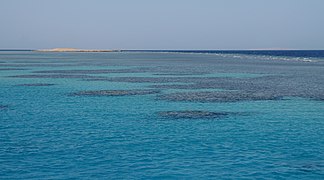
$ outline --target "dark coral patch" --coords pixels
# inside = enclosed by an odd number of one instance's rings
[[[179,119],[206,119],[219,118],[223,118],[227,116],[232,114],[233,113],[223,112],[218,112],[200,111],[192,111],[186,110],[188,111],[166,111],[158,112],[158,115],[162,117],[168,118]]]
[[[62,74],[43,74],[35,75],[37,74],[33,74],[29,75],[21,75],[9,76],[7,77],[16,78],[70,78],[68,79],[78,78],[82,79],[83,78],[92,78],[92,76],[84,75],[78,75]]]
[[[199,102],[228,102],[247,101],[268,100],[278,100],[282,98],[281,96],[277,96],[276,94],[257,92],[253,92],[249,93],[248,92],[226,91],[214,91],[210,92],[208,91],[205,91],[201,92],[183,92],[167,94],[159,96],[159,99],[173,101],[178,101]]]
[[[190,90],[195,89],[216,89],[231,90],[228,92],[198,92],[189,94],[185,93],[177,94],[171,94],[161,97],[164,99],[182,101],[218,102],[250,101],[251,100],[275,100],[280,99],[283,97],[299,97],[317,100],[321,100],[324,99],[324,90],[321,84],[323,84],[323,79],[319,77],[313,76],[309,77],[305,75],[301,76],[268,75],[270,76],[266,76],[251,78],[214,77],[113,77],[109,78],[105,77],[96,77],[85,79],[89,81],[104,81],[117,82],[140,83],[162,83],[160,84],[150,85],[149,88],[166,89],[186,89]],[[233,90],[239,92],[229,92]],[[173,83],[171,84],[162,84],[164,83]]]
[[[42,83],[34,83],[32,84],[19,84],[16,86],[52,86],[56,84]]]
[[[147,86],[150,88],[167,89],[189,89],[187,90],[194,89],[213,89],[215,88],[211,88],[201,87],[198,85],[194,83],[190,84],[157,84]]]
[[[0,68],[0,71],[9,71],[22,70],[29,70],[25,68]]]
[[[10,107],[7,105],[0,105],[0,111],[2,109],[6,109]]]
[[[149,70],[145,68],[139,68],[135,69],[135,68],[133,69],[103,69],[85,70],[57,70],[39,71],[35,71],[32,73],[43,73],[60,74],[101,74],[118,73],[141,73],[146,72]]]
[[[58,67],[73,66],[77,66],[77,64],[60,63],[38,63],[40,64],[32,63],[22,63],[24,64],[16,63],[4,63],[0,65],[0,67]]]
[[[157,90],[99,90],[97,91],[82,91],[70,94],[70,95],[77,96],[127,96],[138,95],[142,95],[155,94],[160,92]]]
[[[180,72],[178,73],[156,73],[152,75],[161,76],[185,76],[200,75],[204,75],[208,73],[192,73]]]
[[[104,78],[98,78],[86,79],[89,81],[104,81],[119,82],[138,83],[169,83],[173,82],[186,83],[191,83],[196,81],[203,80],[203,78],[197,77],[116,77],[108,78],[102,77]]]

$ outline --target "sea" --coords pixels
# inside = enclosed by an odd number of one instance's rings
[[[324,51],[291,50],[287,51],[257,51],[165,50],[127,50],[115,52],[60,52],[10,51],[2,50],[0,54],[0,179],[202,179],[324,179]]]

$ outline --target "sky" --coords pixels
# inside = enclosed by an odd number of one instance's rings
[[[203,49],[324,49],[324,0],[0,0],[0,49],[38,49],[64,47],[91,49],[190,49],[194,50]]]

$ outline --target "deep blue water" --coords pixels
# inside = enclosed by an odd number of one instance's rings
[[[324,64],[323,51],[293,51],[277,52],[267,51],[257,54],[252,51],[236,53],[219,52],[215,53],[149,52],[81,53],[50,53],[1,51],[0,56],[0,179],[74,179],[78,178],[91,179],[223,179],[324,179]]]
[[[122,50],[125,52],[164,52],[185,53],[199,53],[220,54],[236,54],[255,55],[276,56],[278,56],[297,57],[312,58],[324,58],[324,50]]]

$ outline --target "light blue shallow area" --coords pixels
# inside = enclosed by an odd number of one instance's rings
[[[169,66],[169,62],[173,60],[180,66],[188,66],[186,59],[191,62],[190,66],[194,66],[196,59],[201,61],[205,58],[208,63],[217,63],[218,61],[210,62],[211,55],[161,54],[106,53],[98,55],[90,53],[78,54],[51,54],[30,52],[25,54],[0,54],[1,65],[15,63],[22,64],[29,59],[51,63],[74,63],[74,66],[54,67],[21,67],[29,70],[12,70],[0,71],[0,105],[6,106],[0,109],[0,179],[149,179],[300,179],[324,179],[324,103],[320,100],[309,99],[304,97],[285,97],[279,100],[224,102],[193,102],[160,100],[158,95],[176,92],[200,91],[197,89],[161,89],[159,94],[132,96],[71,96],[71,93],[87,90],[119,90],[152,89],[151,85],[164,83],[150,83],[95,81],[87,81],[81,78],[13,78],[8,76],[27,74],[37,74],[32,71],[51,70],[111,69],[135,68],[144,63],[147,67]],[[237,114],[220,118],[182,119],[161,117],[158,112],[169,111],[181,111],[184,110],[197,110],[215,112],[236,112]],[[226,77],[226,69],[218,72],[211,72],[207,75],[192,75],[207,77],[255,78],[267,75],[286,74],[279,69],[267,72],[254,70],[249,73],[244,68],[236,73],[229,69]],[[124,73],[104,74],[104,77],[161,77],[152,72],[147,73]],[[88,62],[91,58],[95,63],[112,60],[112,65],[81,65],[74,62]],[[53,86],[16,86],[30,83],[53,83]],[[67,58],[67,60],[58,60],[54,57]],[[48,62],[45,57],[54,59]]]

